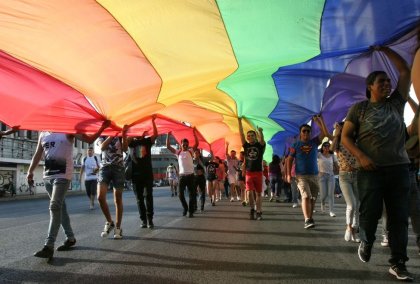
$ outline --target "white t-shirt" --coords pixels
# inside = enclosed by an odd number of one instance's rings
[[[193,161],[192,154],[190,150],[186,150],[188,151],[181,151],[178,153],[179,173],[181,175],[186,175],[193,174],[194,172],[194,166]]]
[[[96,156],[92,156],[92,157],[87,156],[83,161],[82,167],[84,168],[85,180],[89,181],[90,180],[96,180],[97,178],[97,170],[99,167],[99,162],[97,162],[97,158],[95,159]]]
[[[43,131],[40,135],[40,142],[44,150],[45,158],[44,173],[43,177],[46,179],[58,178],[62,178],[70,180],[72,179],[73,169],[73,143],[69,141],[66,134]]]
[[[337,159],[335,155],[331,154],[327,157],[320,153],[319,152],[317,158],[318,164],[318,168],[320,173],[325,173],[329,174],[334,175],[334,170],[333,163],[338,163]]]

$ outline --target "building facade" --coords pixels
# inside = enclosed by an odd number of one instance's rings
[[[43,159],[40,163],[34,173],[34,187],[29,187],[26,180],[27,173],[30,163],[35,152],[38,140],[39,132],[26,130],[21,130],[9,136],[4,136],[0,141],[0,196],[11,195],[11,187],[13,187],[17,195],[29,195],[41,193],[46,193],[43,180]],[[162,182],[166,180],[166,168],[171,163],[177,164],[177,157],[163,146],[167,135],[157,137],[156,145],[152,147],[152,163],[155,182]],[[83,159],[87,154],[89,144],[75,139],[73,154],[74,171],[70,189],[75,191],[86,190],[80,181],[80,172]],[[6,126],[0,123],[0,128],[2,131],[6,130]],[[172,139],[171,142],[177,149],[176,141]],[[98,160],[100,162],[100,154],[97,153]],[[94,151],[98,152],[97,147]]]

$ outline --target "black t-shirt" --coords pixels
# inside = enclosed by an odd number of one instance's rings
[[[207,180],[212,181],[217,179],[216,167],[217,169],[219,166],[219,164],[212,161],[206,163],[207,173]]]
[[[153,144],[151,138],[147,137],[148,138],[143,138],[139,139],[137,138],[133,139],[129,145],[133,161],[132,165],[133,169],[132,175],[134,180],[153,180],[153,174],[151,154],[151,148]]]
[[[261,172],[263,171],[262,166],[263,155],[265,151],[265,145],[261,145],[258,141],[253,144],[246,142],[243,146],[245,154],[246,164],[246,172]]]

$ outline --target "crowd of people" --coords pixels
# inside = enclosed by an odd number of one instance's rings
[[[368,262],[371,256],[379,219],[384,219],[384,239],[391,252],[389,273],[401,280],[413,280],[406,268],[409,219],[410,217],[420,254],[420,197],[418,180],[419,136],[418,126],[419,107],[409,95],[410,69],[400,55],[388,47],[373,47],[373,50],[383,52],[398,71],[398,83],[393,89],[388,74],[383,71],[373,71],[366,79],[366,100],[355,104],[350,109],[344,122],[336,122],[333,134],[329,132],[321,115],[315,115],[312,120],[320,130],[319,136],[312,136],[313,125],[303,124],[285,156],[274,155],[269,163],[263,160],[266,145],[262,127],[244,133],[241,116],[237,119],[243,151],[238,154],[234,149],[229,149],[229,141],[225,143],[226,161],[214,155],[210,148],[210,158],[204,158],[202,149],[198,148],[197,130],[193,128],[195,142],[191,147],[187,138],[180,140],[180,149],[174,148],[169,144],[171,132],[167,133],[166,148],[178,158],[178,165],[170,164],[167,169],[167,177],[171,190],[171,196],[178,196],[182,207],[182,215],[193,218],[198,210],[203,213],[207,199],[213,207],[224,197],[231,202],[239,201],[244,206],[249,206],[249,220],[263,220],[263,197],[267,196],[270,202],[275,201],[280,202],[281,190],[286,202],[290,202],[294,208],[301,207],[305,229],[315,228],[314,214],[318,197],[321,212],[327,212],[332,218],[336,216],[334,200],[335,176],[339,177],[339,183],[346,205],[344,230],[344,241],[359,243],[358,254],[361,261]],[[27,173],[28,184],[33,183],[33,174],[43,155],[45,156],[44,177],[46,189],[50,197],[50,223],[44,247],[35,253],[36,257],[49,258],[53,256],[56,237],[60,226],[64,229],[66,240],[57,250],[67,250],[77,244],[64,200],[73,172],[73,142],[75,138],[92,144],[96,139],[101,152],[100,162],[93,154],[93,148],[89,148],[87,157],[83,160],[82,171],[91,210],[96,197],[105,218],[105,225],[100,235],[106,238],[112,231],[114,239],[123,239],[122,223],[123,209],[122,194],[126,177],[123,152],[132,164],[130,177],[136,198],[142,228],[154,228],[153,179],[151,148],[158,134],[154,114],[152,118],[153,132],[150,136],[145,132],[140,136],[128,137],[129,127],[124,125],[120,136],[99,137],[110,124],[107,120],[93,135],[77,134],[64,134],[45,131],[40,133],[38,145]],[[407,127],[403,118],[404,107],[407,100],[415,113],[412,123]],[[110,212],[106,197],[110,184],[112,184],[115,207],[115,219]],[[0,133],[0,137],[17,131],[20,127],[15,127],[8,131]],[[419,65],[419,54],[415,60]]]

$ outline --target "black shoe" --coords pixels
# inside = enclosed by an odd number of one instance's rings
[[[52,258],[54,253],[54,249],[50,247],[46,246],[44,246],[43,249],[35,253],[34,254],[35,257],[44,258]]]
[[[195,217],[194,216],[193,213],[189,213],[188,217],[191,218]]]
[[[359,246],[358,250],[358,254],[359,258],[362,262],[369,262],[371,255],[372,245],[365,243],[367,242],[362,241]]]
[[[256,215],[256,220],[262,220],[262,212],[257,212]]]
[[[183,216],[186,216],[187,214],[187,210],[184,210],[183,212]]]
[[[252,209],[250,211],[250,220],[255,220],[255,211],[256,210]]]
[[[407,271],[405,264],[403,261],[401,261],[396,264],[392,265],[389,269],[389,273],[394,276],[397,278],[395,279],[406,281],[410,281],[410,282],[414,280],[413,276]]]
[[[154,224],[152,220],[149,220],[148,222],[148,226],[146,226],[150,229],[153,229],[154,228]]]
[[[57,247],[57,251],[66,251],[71,249],[76,243],[76,239],[71,240],[71,241],[67,239],[61,246]]]
[[[309,218],[305,220],[304,227],[306,229],[313,228],[315,225],[314,220],[311,218]]]
[[[143,221],[141,225],[141,228],[147,228],[147,222],[145,221]]]

